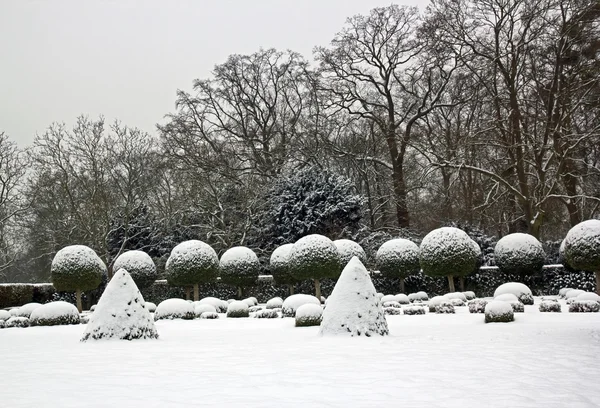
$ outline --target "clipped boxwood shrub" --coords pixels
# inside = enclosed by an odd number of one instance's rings
[[[150,286],[157,278],[157,269],[155,264],[151,257],[146,252],[138,250],[131,250],[121,254],[115,261],[113,265],[113,271],[116,272],[124,268],[130,275],[136,284],[139,290],[140,289]]]
[[[596,293],[600,294],[600,220],[592,219],[579,223],[570,230],[564,240],[564,255],[569,265],[576,269],[592,272],[596,273]]]
[[[514,314],[512,306],[509,302],[495,300],[488,303],[485,308],[485,323],[503,323],[510,322],[514,321]]]
[[[340,239],[338,240],[334,240],[333,243],[336,247],[338,251],[341,267],[343,268],[354,256],[358,257],[363,264],[367,264],[367,256],[363,248],[357,242],[347,239]]]
[[[576,300],[569,305],[569,313],[595,313],[600,311],[600,305],[597,301],[583,300]]]
[[[278,318],[279,316],[277,309],[265,309],[257,311],[254,315],[254,318],[263,319],[265,319]]]
[[[321,306],[316,304],[308,303],[299,307],[296,312],[295,319],[295,326],[298,327],[319,326],[322,320],[323,310]]]
[[[26,317],[13,316],[5,322],[5,327],[8,328],[15,328],[13,327],[21,328],[25,328],[30,326],[30,321],[31,320]]]
[[[200,315],[200,319],[208,319],[210,320],[215,319],[219,319],[219,314],[215,312],[209,311],[205,311]]]
[[[249,310],[248,306],[245,302],[241,301],[234,301],[229,304],[226,315],[229,318],[244,318],[249,317]]]
[[[260,263],[258,258],[254,251],[246,247],[239,246],[228,249],[220,258],[221,282],[238,287],[238,297],[242,298],[242,288],[246,286],[252,286],[256,285],[260,269]]]
[[[468,302],[468,308],[470,313],[484,313],[485,311],[485,306],[489,303],[485,300],[481,299],[475,299]]]
[[[540,303],[539,307],[539,311],[542,312],[551,312],[560,313],[561,311],[561,306],[559,302],[551,300],[544,300]]]
[[[435,306],[435,313],[438,314],[453,314],[455,313],[455,309],[451,302],[449,301],[443,301],[441,302]]]
[[[390,240],[381,245],[376,254],[376,267],[384,277],[395,278],[399,278],[399,288],[401,293],[405,292],[405,288],[404,279],[411,275],[418,274],[421,268],[419,257],[419,247],[413,242],[407,239],[399,238]]]
[[[274,283],[278,285],[287,285],[289,289],[289,295],[294,295],[294,286],[297,282],[297,281],[292,274],[289,261],[289,256],[293,243],[282,245],[276,248],[271,255],[270,259],[269,270],[273,277]]]
[[[420,306],[412,306],[408,307],[403,308],[403,314],[406,315],[422,315],[426,314],[426,311],[424,307]]]
[[[527,275],[539,274],[545,261],[546,255],[542,245],[535,237],[529,234],[519,233],[514,233],[505,236],[498,241],[494,250],[494,257],[496,265],[501,273],[514,274],[523,277]]]
[[[383,308],[385,316],[386,315],[400,315],[402,314],[402,310],[401,308],[389,307],[385,307]]]
[[[67,302],[62,301],[58,301],[45,304],[31,312],[30,319],[31,326],[44,326],[67,325],[80,324],[80,316],[75,306]]]

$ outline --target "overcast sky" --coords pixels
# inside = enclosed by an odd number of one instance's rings
[[[229,54],[250,54],[262,48],[291,49],[309,57],[315,45],[327,45],[349,16],[367,13],[372,7],[391,5],[391,0],[287,0],[105,1],[53,1],[0,0],[0,128],[23,147],[30,144],[36,133],[42,133],[53,122],[64,122],[71,126],[79,114],[86,114],[95,118],[102,113],[110,123],[117,117],[125,124],[138,127],[149,132],[155,132],[155,125],[165,114],[173,111],[176,89],[191,90],[192,79],[209,77],[214,64],[223,63]],[[399,4],[420,5],[425,2],[416,0],[399,0]]]

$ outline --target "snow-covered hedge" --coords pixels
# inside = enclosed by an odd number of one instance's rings
[[[261,319],[265,319],[278,318],[279,316],[276,309],[264,309],[255,313],[253,317],[256,318]]]
[[[376,267],[384,277],[401,278],[401,285],[403,287],[403,279],[418,273],[420,269],[419,252],[419,247],[413,242],[407,239],[399,238],[390,240],[381,245],[376,254]],[[401,286],[399,290],[405,290]]]
[[[195,318],[194,307],[192,304],[182,299],[167,299],[162,302],[158,305],[154,314],[154,320],[169,319],[169,320],[176,319],[182,319],[191,320]]]
[[[260,262],[255,252],[248,248],[243,246],[237,246],[229,249],[223,253],[220,260],[221,280],[224,283],[239,287],[251,286],[256,284],[260,270]]]
[[[387,307],[383,307],[384,315],[400,315],[402,314],[402,310],[401,308]]]
[[[541,270],[544,264],[546,256],[542,244],[532,235],[521,233],[514,233],[505,236],[499,240],[495,247],[494,254],[495,262],[501,272],[516,274],[521,276],[538,274]]]
[[[48,303],[56,292],[56,290],[51,283],[28,284],[24,283],[2,283],[0,286],[0,308],[19,306],[32,302],[41,303]]]
[[[485,310],[485,323],[489,323],[510,322],[514,321],[514,314],[513,309],[510,303],[502,301],[493,300],[486,305]]]
[[[509,282],[499,286],[494,293],[494,298],[504,294],[512,294],[516,296],[519,301],[526,305],[533,305],[534,301],[531,290],[527,285],[517,282]]]
[[[181,243],[174,247],[165,265],[165,273],[168,283],[174,286],[191,286],[216,280],[219,274],[219,260],[217,254],[211,246],[199,240],[189,240]]]
[[[429,310],[431,313],[435,313],[436,309],[437,306],[444,302],[449,302],[449,299],[445,296],[434,296],[428,301]]]
[[[228,318],[240,318],[249,317],[249,309],[247,303],[240,301],[235,301],[228,304],[227,315]]]
[[[336,278],[340,273],[340,258],[336,247],[330,239],[322,235],[314,234],[303,237],[297,241],[290,250],[289,258],[292,274],[297,280],[310,279]]]
[[[157,269],[151,257],[146,252],[139,250],[131,250],[121,254],[115,261],[113,265],[113,271],[117,272],[121,269],[125,269],[129,273],[139,289],[149,286],[157,279]]]
[[[292,275],[289,260],[289,255],[293,244],[289,243],[280,246],[275,249],[271,255],[270,259],[269,270],[273,277],[275,284],[285,284],[287,285],[296,283],[296,279]]]
[[[31,313],[38,308],[42,306],[41,304],[33,302],[34,303],[28,303],[18,308],[19,309],[14,309],[14,314],[15,316],[24,317],[30,318]]]
[[[215,319],[219,319],[219,314],[215,312],[205,311],[207,312],[203,312],[200,316],[200,319],[206,319],[210,320]]]
[[[67,302],[61,301],[48,303],[32,311],[30,317],[31,326],[46,326],[63,325],[80,324],[80,316],[75,306]]]
[[[357,256],[363,263],[367,263],[367,256],[363,248],[359,244],[354,241],[347,239],[341,239],[337,240],[334,240],[333,243],[336,247],[338,251],[340,262],[341,267],[343,267],[353,258],[351,257]]]
[[[26,317],[12,316],[6,321],[5,322],[5,328],[15,328],[13,327],[21,328],[25,328],[30,326],[30,320]]]
[[[296,312],[295,317],[295,327],[319,326],[321,323],[323,312],[323,308],[319,305],[314,304],[308,303],[299,307]]]
[[[595,313],[600,311],[600,305],[597,301],[583,300],[576,300],[569,305],[569,312],[572,313],[591,313],[589,312]]]
[[[544,300],[540,303],[539,307],[539,311],[542,312],[555,312],[560,313],[561,311],[561,306],[559,302],[558,301],[550,300]]]
[[[421,306],[408,306],[410,307],[405,307],[403,310],[403,314],[406,315],[422,315],[426,314],[426,310],[425,307]]]
[[[485,308],[488,302],[486,300],[482,299],[475,299],[468,302],[468,308],[470,313],[483,313],[485,312]]]
[[[321,302],[315,296],[303,294],[297,294],[289,296],[285,299],[282,305],[282,312],[284,317],[295,317],[296,312],[299,307],[305,304],[311,303],[320,306]]]

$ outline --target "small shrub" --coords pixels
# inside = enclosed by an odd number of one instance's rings
[[[249,307],[248,311],[250,312],[248,313],[255,313],[261,310],[263,310],[263,306],[251,306],[253,307]]]
[[[80,316],[75,306],[67,302],[61,301],[48,303],[37,308],[31,312],[30,319],[31,326],[42,326],[69,325],[80,324]]]
[[[539,307],[539,311],[542,312],[551,312],[560,313],[561,311],[561,306],[559,302],[552,300],[544,300],[540,303]]]
[[[227,318],[244,318],[249,317],[249,312],[248,307],[246,303],[242,301],[235,301],[230,303],[227,310]]]
[[[283,304],[283,299],[280,297],[276,297],[267,301],[266,305],[266,309],[271,309],[282,308]]]
[[[196,317],[200,318],[202,314],[206,312],[217,313],[215,307],[209,304],[203,304],[199,303],[194,305],[194,312]]]
[[[200,319],[219,319],[219,314],[215,312],[208,311],[204,311],[200,316]]]
[[[295,317],[296,311],[299,307],[303,305],[308,303],[312,303],[318,305],[322,303],[314,296],[302,294],[295,294],[287,297],[283,303],[282,307],[283,317]]]
[[[455,307],[460,307],[465,306],[465,302],[463,300],[456,298],[452,299],[450,299],[450,303]]]
[[[308,303],[301,306],[297,309],[295,317],[295,326],[300,327],[319,326],[322,320],[323,310],[320,305],[312,304]]]
[[[501,323],[510,322],[514,321],[514,313],[511,304],[507,302],[494,300],[488,303],[485,308],[485,323]]]
[[[475,299],[468,302],[468,308],[470,313],[483,313],[485,312],[485,308],[488,302],[486,300],[480,299]]]
[[[401,308],[389,307],[387,308],[383,308],[385,316],[386,315],[400,315],[402,314],[402,310]]]
[[[403,309],[404,316],[405,315],[422,315],[426,314],[426,311],[424,307],[420,306],[411,306]]]
[[[6,326],[5,322],[4,320],[0,320],[0,329],[5,328]]]
[[[30,326],[30,320],[26,317],[13,316],[5,322],[5,327],[8,328],[18,327],[21,328],[25,328]]]
[[[397,308],[401,308],[401,304],[399,302],[395,301],[388,301],[383,303],[383,307],[386,308],[390,307]]]
[[[439,303],[435,308],[435,313],[438,314],[453,314],[455,313],[455,309],[451,302],[446,301]]]
[[[467,291],[463,293],[467,301],[474,300],[476,297],[475,293],[472,291]]]
[[[263,319],[265,319],[278,318],[279,316],[277,309],[265,309],[257,311],[254,315],[254,318]]]
[[[595,313],[600,311],[600,303],[594,301],[584,300],[579,301],[575,301],[569,305],[569,313]]]
[[[166,319],[170,320],[177,319],[191,320],[195,318],[194,307],[192,304],[182,299],[167,299],[162,302],[158,305],[153,318],[157,321],[162,319]]]
[[[520,302],[508,302],[510,303],[514,313],[523,313],[524,311],[524,304]]]

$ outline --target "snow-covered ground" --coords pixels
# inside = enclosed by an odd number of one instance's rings
[[[79,342],[85,325],[0,329],[0,407],[180,407],[184,406],[221,407],[367,407],[390,406],[443,408],[448,407],[556,407],[575,408],[600,406],[600,364],[600,313],[569,314],[563,300],[563,313],[539,313],[537,298],[535,306],[525,306],[525,313],[517,313],[515,323],[485,325],[483,314],[470,315],[465,307],[457,307],[454,315],[387,316],[390,337],[318,337],[319,327],[295,328],[293,319],[239,319],[157,321],[160,340],[120,341],[116,340]]]

